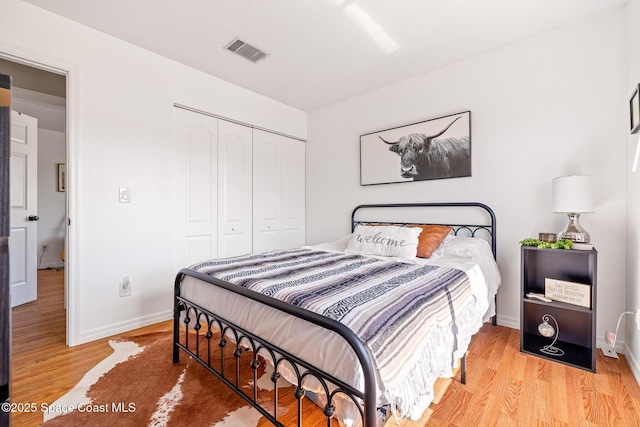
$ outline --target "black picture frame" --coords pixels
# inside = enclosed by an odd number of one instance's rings
[[[360,182],[361,186],[465,177],[471,177],[471,111],[465,111],[452,114],[411,124],[365,134],[360,136]]]
[[[635,89],[631,97],[629,102],[630,116],[630,130],[631,134],[637,133],[640,129],[640,83]]]

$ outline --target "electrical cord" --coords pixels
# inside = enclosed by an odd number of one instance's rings
[[[38,266],[37,268],[40,269],[43,256],[45,252],[44,248],[43,248],[39,259]]]
[[[615,332],[611,346],[614,351],[615,351],[615,345],[617,338],[618,331],[622,317],[626,314],[636,315],[635,314],[635,312],[631,311],[622,312],[617,323],[616,329]],[[606,336],[605,339],[606,341]]]

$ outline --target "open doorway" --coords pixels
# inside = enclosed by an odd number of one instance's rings
[[[36,268],[40,270],[56,270],[57,274],[48,277],[57,277],[58,285],[66,300],[64,268],[65,264],[66,222],[67,215],[66,180],[67,137],[66,133],[67,115],[67,76],[0,58],[0,73],[12,76],[12,110],[22,115],[37,118],[37,214],[32,215],[37,221],[37,229],[36,244],[29,247],[30,256],[34,257]],[[66,322],[66,313],[63,306],[55,314],[63,326]],[[37,293],[36,298],[48,298],[49,291],[41,292],[39,280],[36,279]],[[39,270],[36,277],[42,277]],[[66,342],[64,335],[61,339]]]

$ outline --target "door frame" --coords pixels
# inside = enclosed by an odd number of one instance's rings
[[[66,331],[66,345],[73,346],[80,344],[80,299],[81,290],[79,285],[80,265],[79,241],[81,234],[81,220],[79,200],[82,193],[81,183],[78,178],[81,171],[79,141],[80,126],[79,119],[78,71],[76,66],[66,61],[37,52],[21,50],[13,46],[6,45],[0,42],[0,58],[61,75],[66,76],[66,153],[67,175],[66,202],[65,249],[65,281]]]

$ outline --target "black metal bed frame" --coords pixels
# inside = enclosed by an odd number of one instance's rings
[[[371,360],[365,344],[347,327],[339,322],[321,315],[198,272],[186,268],[180,270],[175,280],[174,295],[174,324],[173,363],[179,363],[180,349],[192,357],[278,427],[283,425],[278,419],[278,388],[276,384],[280,377],[278,367],[287,362],[297,376],[294,395],[298,400],[298,426],[302,426],[302,400],[306,393],[302,382],[308,377],[315,377],[322,386],[327,403],[323,409],[329,427],[335,412],[332,398],[341,393],[356,404],[364,427],[375,427],[377,414],[375,375]],[[363,372],[364,390],[359,390],[228,320],[180,296],[180,287],[186,275],[204,281],[337,333],[351,346],[359,361]],[[477,231],[483,230],[489,233],[493,253],[496,257],[495,214],[486,204],[472,202],[456,203],[420,203],[360,205],[354,209],[351,219],[353,231],[357,224],[367,224],[375,221],[355,221],[356,211],[363,209],[388,208],[470,207],[484,209],[490,217],[489,224],[476,225],[462,224],[444,224],[452,227],[456,236],[463,229],[474,238]],[[273,414],[258,403],[257,370],[261,363],[259,356],[269,359],[274,368],[271,380],[274,384]],[[253,392],[251,396],[244,392],[240,383],[240,356],[247,351],[251,351],[253,355],[249,364],[253,371]],[[226,374],[225,351],[231,351],[234,358],[235,381],[230,380]],[[461,360],[461,383],[466,383],[466,354]],[[220,367],[214,367],[212,361],[215,350],[220,352]],[[413,222],[386,222],[386,224],[406,225]],[[185,330],[181,335],[180,328],[181,313]],[[229,345],[225,336],[233,336],[233,342]]]

